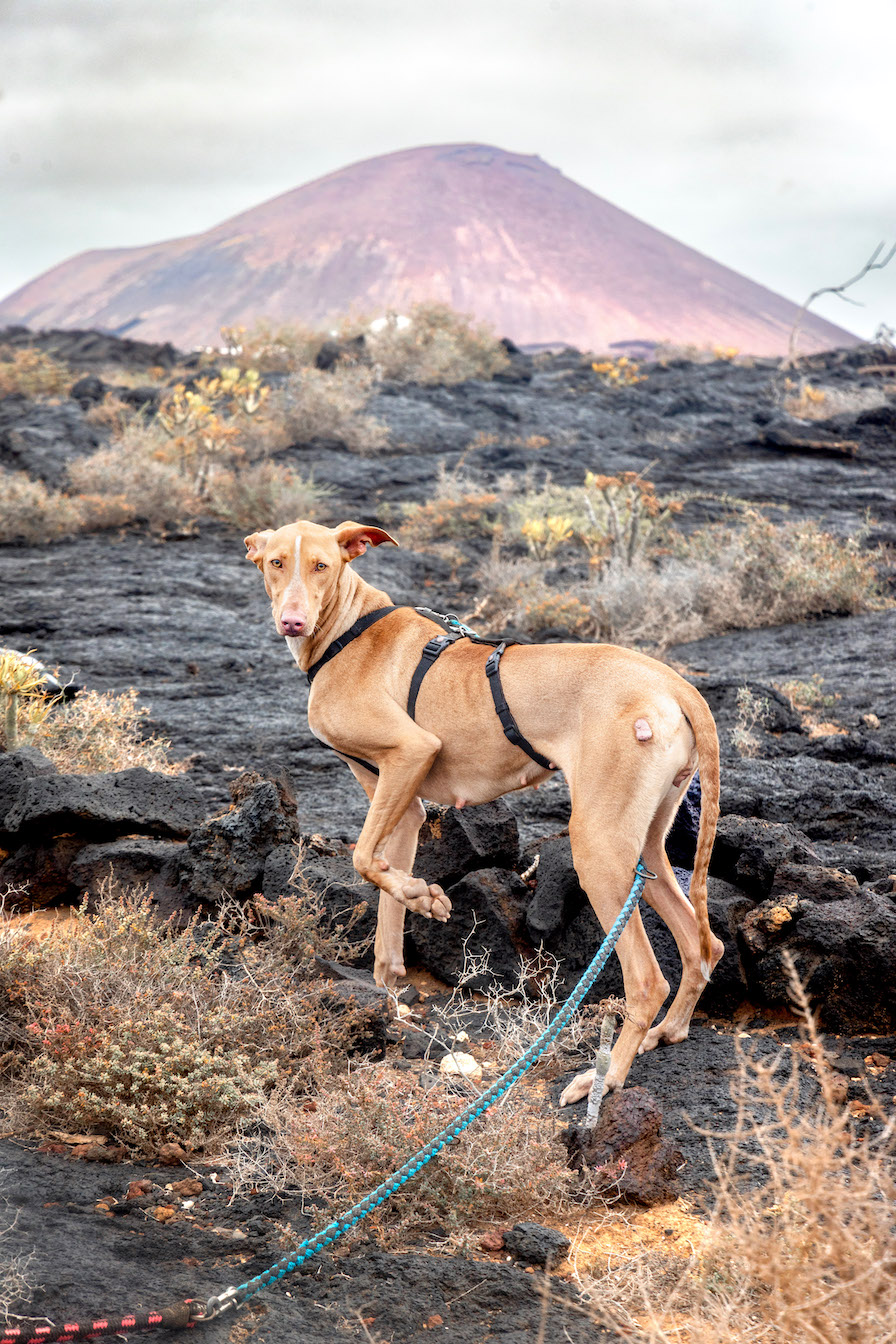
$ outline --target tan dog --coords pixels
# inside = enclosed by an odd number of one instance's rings
[[[637,1051],[684,1039],[698,998],[724,948],[708,927],[706,882],[718,815],[719,750],[713,717],[701,695],[674,671],[649,657],[611,645],[511,646],[500,663],[500,681],[521,733],[546,761],[563,769],[571,794],[570,838],[577,875],[604,930],[610,928],[630,889],[639,855],[658,878],[646,884],[645,897],[670,927],[681,957],[684,972],[675,998],[662,1023],[650,1025],[669,992],[636,910],[616,947],[623,971],[628,1015],[613,1052],[606,1088],[621,1088]],[[407,712],[409,684],[436,626],[413,608],[400,608],[379,619],[318,669],[309,695],[308,718],[312,733],[343,756],[370,798],[370,808],[354,852],[354,867],[380,891],[375,957],[376,982],[391,988],[403,974],[404,909],[445,921],[451,904],[441,889],[411,875],[424,812],[421,798],[457,806],[482,803],[549,778],[551,772],[507,739],[495,709],[484,667],[491,649],[462,638],[439,657],[421,683],[413,719]],[[349,564],[369,546],[396,542],[379,528],[346,522],[333,530],[307,521],[246,537],[248,556],[263,573],[275,623],[301,670],[313,670],[334,642],[366,614],[391,605],[388,595],[364,582]],[[702,808],[690,903],[678,885],[664,848],[665,836],[699,761],[702,784]],[[565,1090],[561,1105],[587,1094],[594,1073],[583,1073]]]

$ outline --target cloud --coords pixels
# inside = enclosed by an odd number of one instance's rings
[[[850,270],[861,237],[896,233],[890,169],[891,65],[896,19],[891,0],[854,0],[848,10],[837,0],[743,0],[727,7],[714,0],[631,0],[623,7],[587,0],[455,0],[450,7],[398,0],[259,0],[250,5],[234,0],[114,0],[14,0],[2,7],[3,37],[0,71],[4,155],[0,170],[9,240],[0,267],[0,289],[5,291],[61,258],[88,247],[134,244],[203,230],[240,210],[359,159],[415,144],[473,140],[538,154],[593,191],[688,243],[790,294],[803,294],[820,282],[816,267]]]

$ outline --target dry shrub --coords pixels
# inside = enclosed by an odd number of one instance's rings
[[[450,470],[441,462],[438,467],[437,479],[430,498],[426,503],[405,503],[393,509],[392,514],[400,517],[398,536],[403,545],[419,551],[432,550],[452,555],[454,550],[449,543],[466,538],[489,538],[501,532],[507,509],[507,499],[515,487],[511,480],[502,480],[495,489],[485,489],[466,473],[462,461]]]
[[[362,1198],[433,1138],[462,1108],[465,1098],[439,1076],[427,1087],[411,1074],[383,1064],[363,1064],[328,1084],[309,1105],[282,1089],[267,1102],[264,1138],[242,1144],[235,1165],[240,1186],[298,1190],[312,1208],[324,1199],[330,1211],[316,1215],[321,1226]],[[517,1086],[428,1165],[422,1177],[364,1221],[386,1241],[405,1240],[410,1229],[436,1221],[452,1234],[488,1223],[555,1218],[577,1192],[579,1180],[568,1168],[549,1108]]]
[[[707,595],[708,629],[748,628],[787,623],[818,615],[852,614],[881,605],[883,597],[877,573],[881,552],[863,549],[861,534],[839,538],[823,530],[814,520],[774,523],[757,511],[748,511],[740,526],[717,525],[688,537],[677,549],[687,563],[700,567],[701,563],[736,586],[736,608],[726,613],[727,601],[720,607]]]
[[[5,346],[0,348],[0,397],[19,394],[26,397],[51,396],[64,392],[71,384],[72,376],[68,367],[35,347],[14,348]]]
[[[731,731],[731,742],[741,756],[747,758],[756,756],[760,746],[760,739],[756,732],[768,718],[770,710],[769,700],[765,697],[757,696],[747,685],[738,688],[736,695],[736,722]]]
[[[808,1052],[815,1060],[822,1094],[813,1106],[801,1094],[796,1059],[788,1071],[780,1061],[742,1057],[733,1089],[738,1110],[732,1132],[714,1138],[722,1147],[715,1158],[715,1205],[705,1241],[669,1294],[659,1294],[647,1266],[633,1267],[625,1305],[641,1327],[639,1336],[649,1344],[663,1344],[683,1338],[690,1344],[731,1344],[762,1340],[774,1344],[826,1344],[830,1341],[865,1341],[886,1344],[896,1339],[896,1240],[893,1221],[896,1204],[896,1150],[893,1121],[882,1118],[858,1131],[848,1106],[837,1100],[828,1062],[801,990],[797,987]],[[612,1307],[607,1310],[607,1285],[594,1284],[601,1319],[620,1321]]]
[[[492,975],[489,950],[473,952],[470,945],[481,947],[482,939],[477,934],[478,919],[464,943],[464,959],[457,986],[435,1013],[446,1037],[455,1042],[469,1025],[471,1004],[470,991],[477,992],[473,1002],[479,1034],[491,1040],[490,1061],[504,1070],[514,1064],[548,1028],[566,996],[561,992],[561,961],[542,949],[519,967],[517,982],[507,989]],[[624,1000],[611,999],[583,1007],[543,1052],[530,1075],[562,1072],[580,1061],[583,1054],[593,1054],[600,1030],[600,1020],[608,1010],[625,1014]],[[404,1021],[406,1030],[415,1026],[413,1015]]]
[[[0,470],[0,542],[21,542],[28,545],[38,545],[76,534],[81,528],[81,513],[77,501],[65,494],[49,490],[41,480],[31,478],[24,471],[10,472]]]
[[[299,519],[314,519],[320,516],[324,501],[329,491],[293,469],[269,460],[263,460],[240,471],[218,470],[209,478],[207,508],[210,513],[242,529],[263,525],[277,528]]]
[[[877,570],[881,553],[863,548],[861,535],[837,539],[810,520],[777,524],[750,510],[739,525],[721,525],[672,540],[672,553],[652,559],[637,553],[632,564],[615,557],[577,582],[558,589],[547,561],[508,560],[495,551],[478,572],[483,595],[475,613],[493,628],[509,625],[534,633],[550,624],[565,625],[582,637],[657,649],[731,629],[746,629],[794,622],[820,615],[856,613],[885,605]]]
[[[669,341],[661,341],[656,344],[652,352],[652,360],[664,367],[670,364],[690,363],[703,364],[721,361],[734,362],[742,366],[751,367],[753,362],[752,357],[747,355],[741,356],[737,348],[719,344],[699,346],[693,343],[684,343]]]
[[[117,526],[126,521],[141,521],[156,529],[181,527],[197,515],[198,504],[193,483],[174,462],[165,459],[165,440],[157,428],[139,421],[130,423],[117,443],[69,463],[68,476],[72,490],[84,498],[85,527]]]
[[[707,631],[703,615],[698,609],[701,590],[691,569],[669,560],[660,567],[642,559],[632,566],[616,563],[562,588],[553,585],[551,564],[533,559],[507,558],[494,552],[479,570],[479,584],[483,594],[474,613],[489,628],[513,628],[535,635],[551,628],[565,628],[582,638],[657,649],[672,643],[698,638]]]
[[[459,314],[443,303],[426,302],[416,304],[411,308],[408,325],[401,325],[396,314],[389,314],[380,331],[365,333],[366,350],[380,377],[389,381],[450,385],[473,379],[488,379],[509,366],[507,352],[488,326],[474,323],[469,315]]]
[[[172,774],[180,773],[187,767],[181,762],[171,762],[169,758],[170,742],[157,735],[144,736],[143,729],[149,709],[137,703],[137,690],[131,688],[123,693],[84,691],[68,703],[56,706],[37,728],[29,740],[64,773],[87,773],[122,770],[138,766],[157,772]]]
[[[35,1258],[36,1252],[12,1254],[4,1238],[16,1227],[20,1209],[13,1210],[5,1193],[11,1169],[1,1169],[0,1174],[0,1316],[7,1318],[30,1301],[35,1287],[31,1271],[32,1262]]]
[[[399,527],[399,538],[404,545],[418,551],[437,549],[439,543],[474,536],[489,537],[497,524],[498,496],[493,492],[479,491],[470,493],[458,499],[452,499],[441,496],[424,503],[404,506],[404,520]]]
[[[325,339],[323,334],[298,324],[281,324],[277,326],[262,317],[250,329],[242,326],[223,328],[221,334],[227,357],[243,370],[255,369],[262,373],[275,372],[292,372],[312,365]]]
[[[122,399],[116,391],[105,391],[102,400],[90,406],[85,413],[85,418],[89,424],[110,430],[115,437],[120,436],[131,422],[142,415],[141,411]]]
[[[171,1140],[193,1147],[220,1145],[234,1135],[242,1118],[259,1115],[278,1075],[300,1091],[313,1088],[344,1052],[345,1018],[329,1016],[321,1007],[322,981],[312,982],[314,948],[330,950],[319,902],[303,891],[284,897],[279,906],[299,908],[285,919],[289,936],[281,936],[276,922],[269,938],[256,942],[257,930],[242,911],[181,930],[158,918],[145,892],[119,892],[110,879],[94,913],[78,912],[64,935],[33,944],[11,924],[0,931],[0,1002],[16,1062],[12,1108],[15,1122],[108,1133],[148,1156]],[[307,931],[296,952],[297,929]]]
[[[814,385],[806,379],[801,379],[798,385],[788,378],[784,385],[784,391],[780,405],[788,414],[803,420],[823,421],[842,414],[857,415],[864,411],[888,404],[888,399],[883,389],[875,387],[822,387]]]
[[[269,409],[271,416],[281,424],[286,443],[309,443],[315,440],[337,440],[352,451],[362,454],[375,453],[387,447],[388,432],[385,425],[364,413],[373,386],[373,375],[369,370],[358,367],[338,366],[330,372],[307,367],[291,375],[282,386],[271,394]]]

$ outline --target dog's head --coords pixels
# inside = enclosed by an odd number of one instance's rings
[[[273,618],[279,634],[293,638],[314,634],[321,613],[335,595],[344,566],[365,551],[369,545],[378,546],[384,542],[399,545],[390,535],[378,527],[346,522],[332,529],[310,522],[298,522],[278,529],[256,532],[246,537],[247,558],[257,565],[263,576],[266,590],[271,599]]]

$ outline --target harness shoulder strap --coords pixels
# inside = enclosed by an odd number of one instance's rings
[[[373,610],[360,617],[345,633],[331,643],[320,658],[306,672],[309,685],[322,667],[344,649],[350,643],[374,624],[400,608],[394,605]]]
[[[553,771],[558,768],[551,762],[534,748],[522,734],[518,727],[504,695],[499,668],[500,660],[507,647],[507,643],[502,641],[486,661],[486,671],[494,705],[504,733],[510,742],[522,750],[542,768]]]

